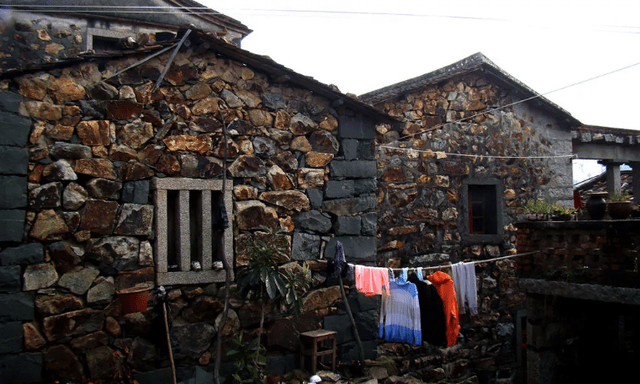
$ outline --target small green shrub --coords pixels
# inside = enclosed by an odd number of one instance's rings
[[[549,203],[542,200],[537,200],[533,201],[529,201],[525,207],[525,213],[536,214],[550,214],[552,211],[552,204]]]
[[[627,192],[623,191],[622,192],[618,194],[614,194],[610,195],[608,199],[609,201],[618,202],[622,202],[627,201],[629,200],[629,196]]]
[[[260,344],[258,338],[248,342],[243,341],[243,333],[241,333],[233,339],[233,346],[226,351],[227,358],[233,362],[234,371],[232,378],[234,384],[253,383],[261,379],[263,369],[266,364],[266,358],[264,353],[264,349]]]

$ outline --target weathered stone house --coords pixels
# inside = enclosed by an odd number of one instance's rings
[[[514,224],[528,201],[537,198],[545,198],[571,206],[572,202],[571,158],[572,154],[571,129],[580,124],[568,113],[530,89],[503,71],[481,54],[476,54],[453,64],[424,75],[362,95],[361,99],[372,104],[382,111],[403,120],[399,130],[378,126],[379,207],[381,211],[379,221],[382,250],[378,257],[385,259],[401,257],[404,264],[411,265],[426,262],[456,261],[465,258],[485,258],[515,251]]]
[[[360,96],[380,110],[403,121],[395,128],[383,124],[377,126],[378,193],[377,197],[379,245],[377,259],[379,264],[397,267],[434,266],[461,261],[479,261],[518,253],[516,225],[528,200],[543,198],[572,207],[571,130],[580,124],[561,108],[542,97],[503,71],[481,54],[476,54],[449,66]],[[520,341],[521,330],[525,329],[524,295],[519,292],[516,281],[516,260],[509,259],[496,262],[477,264],[479,315],[461,317],[462,337],[456,348],[443,355],[437,353],[414,368],[433,373],[439,366],[452,373],[435,378],[459,380],[476,374],[482,383],[523,375],[524,357]]]
[[[164,341],[153,328],[162,315],[151,306],[143,313],[123,314],[116,291],[132,286],[164,284],[168,290],[173,350],[182,380],[193,378],[195,366],[210,367],[215,321],[223,309],[219,291],[225,274],[216,266],[223,256],[238,266],[243,265],[242,242],[255,236],[263,225],[285,229],[295,267],[305,259],[320,273],[323,268],[316,263],[340,238],[347,253],[359,255],[359,261],[375,263],[376,242],[374,125],[390,119],[373,108],[330,87],[296,73],[266,58],[246,52],[212,34],[194,30],[173,60],[169,51],[140,63],[162,47],[146,46],[118,55],[80,55],[67,45],[53,53],[39,50],[51,36],[68,37],[54,22],[45,30],[6,21],[5,41],[10,56],[2,76],[2,116],[5,126],[0,148],[3,154],[0,247],[0,322],[1,332],[0,369],[8,382],[109,380],[128,377],[135,371],[140,382],[152,381],[168,369]],[[319,328],[323,317],[337,310],[330,305],[340,297],[337,287],[324,288],[324,275],[314,271],[312,291],[305,298],[305,312],[296,324],[296,332]],[[258,303],[234,299],[226,335],[257,328],[260,313]],[[40,54],[55,56],[33,66],[12,65],[14,58]],[[295,358],[295,332],[286,340],[269,336],[271,349],[288,348]],[[219,228],[219,211],[224,204],[234,226]],[[223,189],[222,170],[227,169],[229,179]],[[278,331],[292,320],[271,325]],[[177,46],[179,39],[165,41],[164,45]],[[25,56],[17,50],[30,48],[34,51]],[[192,267],[192,261],[200,262],[202,271]],[[222,127],[229,129],[226,146]],[[164,67],[169,69],[160,83]]]
[[[223,256],[240,267],[244,262],[242,242],[257,236],[261,225],[281,227],[287,232],[293,269],[307,260],[313,272],[313,288],[305,295],[305,312],[299,319],[269,317],[266,341],[278,367],[289,370],[297,365],[295,333],[321,327],[339,330],[340,354],[345,362],[358,356],[336,286],[327,286],[321,258],[332,258],[335,241],[340,239],[351,262],[392,266],[433,266],[461,260],[479,260],[516,252],[516,222],[527,200],[544,196],[571,205],[571,130],[580,123],[544,98],[511,105],[536,94],[478,54],[438,71],[354,99],[265,58],[237,48],[248,28],[220,16],[204,31],[194,30],[171,63],[171,50],[111,78],[115,73],[177,43],[186,31],[148,20],[133,36],[135,50],[84,54],[91,27],[118,25],[115,20],[81,23],[86,13],[72,21],[80,30],[47,17],[23,24],[5,22],[0,105],[5,134],[0,137],[2,205],[0,209],[0,371],[14,382],[106,380],[135,373],[139,382],[152,382],[168,371],[163,339],[152,330],[160,315],[156,309],[124,315],[115,290],[139,284],[168,287],[172,339],[181,381],[208,374],[225,273],[213,264]],[[496,382],[522,372],[518,344],[524,304],[515,283],[515,260],[478,265],[480,315],[463,318],[462,338],[455,347],[444,349],[430,347],[417,351],[405,345],[380,345],[380,352],[407,362],[398,365],[428,381],[465,381]],[[352,293],[350,297],[369,358],[376,355],[376,301]],[[256,302],[232,299],[232,325],[225,336],[242,331],[255,332],[260,314]],[[224,231],[215,225],[220,205],[224,204],[234,226]],[[155,85],[168,62],[168,72],[156,91]],[[162,41],[154,31],[175,32]],[[191,270],[191,261],[201,261],[202,271]],[[229,180],[223,189],[222,174],[226,167]],[[224,143],[223,126],[229,129],[228,145]],[[485,206],[480,215],[472,214],[476,205]],[[216,23],[230,22],[225,33]]]
[[[87,54],[106,54],[131,50],[172,39],[179,30],[190,25],[198,29],[207,31],[232,44],[239,46],[242,39],[252,31],[240,22],[203,6],[193,0],[144,0],[134,2],[123,0],[86,1],[71,5],[60,5],[41,0],[26,0],[18,3],[2,6],[2,23],[4,27],[3,34],[11,33],[10,38],[3,42],[3,54],[0,61],[3,71],[14,69],[37,69],[43,64],[72,59]]]

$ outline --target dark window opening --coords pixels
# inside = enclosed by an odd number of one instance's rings
[[[93,35],[92,38],[92,44],[93,50],[97,53],[104,53],[117,52],[121,50],[119,43],[120,39]]]
[[[204,253],[203,244],[211,244],[211,261],[222,261],[224,228],[215,224],[222,202],[222,191],[198,190],[183,191],[188,193],[188,207],[180,207],[180,190],[167,190],[167,258],[169,271],[177,271],[181,269],[178,255],[181,251],[180,240],[180,230],[185,225],[189,226],[189,258],[190,262],[197,261],[202,265],[204,261]],[[210,218],[212,242],[203,241],[203,234],[206,230],[206,225],[203,220],[203,214],[208,214]],[[203,194],[211,194],[211,209],[207,211],[203,206]],[[181,223],[181,210],[188,210],[188,223]]]
[[[496,185],[468,185],[468,201],[469,223],[469,234],[498,234],[498,218],[496,190]]]

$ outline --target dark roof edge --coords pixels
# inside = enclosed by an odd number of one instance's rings
[[[210,44],[212,50],[223,55],[264,72],[270,76],[277,82],[288,82],[311,91],[330,100],[334,108],[342,106],[346,107],[357,113],[375,117],[375,121],[394,124],[397,120],[366,103],[354,97],[344,94],[330,86],[320,82],[311,77],[302,75],[276,62],[269,57],[256,54],[243,49],[225,41],[211,33],[196,29],[192,29],[192,37],[198,37]],[[17,69],[0,74],[0,80],[19,76],[23,74],[44,70],[48,68],[57,68],[72,65],[84,61],[99,59],[117,59],[133,55],[149,54],[176,42],[178,40],[156,45],[152,47],[109,54],[93,54],[86,52],[82,56],[70,57],[63,61],[42,65],[37,68]]]
[[[457,62],[420,76],[369,92],[359,96],[364,101],[374,105],[394,98],[399,95],[417,90],[428,85],[432,85],[456,76],[462,75],[479,70],[483,70],[490,73],[524,93],[530,96],[537,96],[540,104],[554,114],[566,120],[573,126],[583,125],[567,111],[535,91],[499,67],[480,52],[479,52]]]
[[[575,129],[579,132],[606,133],[630,135],[636,136],[640,134],[640,130],[629,129],[625,128],[620,128],[608,127],[593,125],[585,125],[583,124]]]
[[[210,18],[217,22],[219,22],[227,27],[231,27],[239,31],[243,32],[243,36],[245,37],[253,31],[240,21],[217,11],[211,9],[212,13],[210,14],[201,14],[201,13],[194,15],[189,11],[186,11],[186,13],[192,16],[199,17],[205,19]],[[205,6],[196,1],[192,0],[166,0],[172,3],[177,5],[178,7],[182,6],[187,7],[203,7]]]

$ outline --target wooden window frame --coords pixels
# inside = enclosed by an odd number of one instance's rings
[[[462,239],[469,244],[482,243],[486,244],[495,243],[503,241],[504,231],[504,224],[506,215],[503,197],[504,184],[502,180],[495,178],[489,178],[485,179],[479,178],[468,178],[463,181],[461,191],[461,203],[462,214],[459,215],[459,223],[461,230]],[[474,186],[491,186],[495,188],[495,223],[496,229],[495,233],[473,233],[471,195],[469,191]]]

